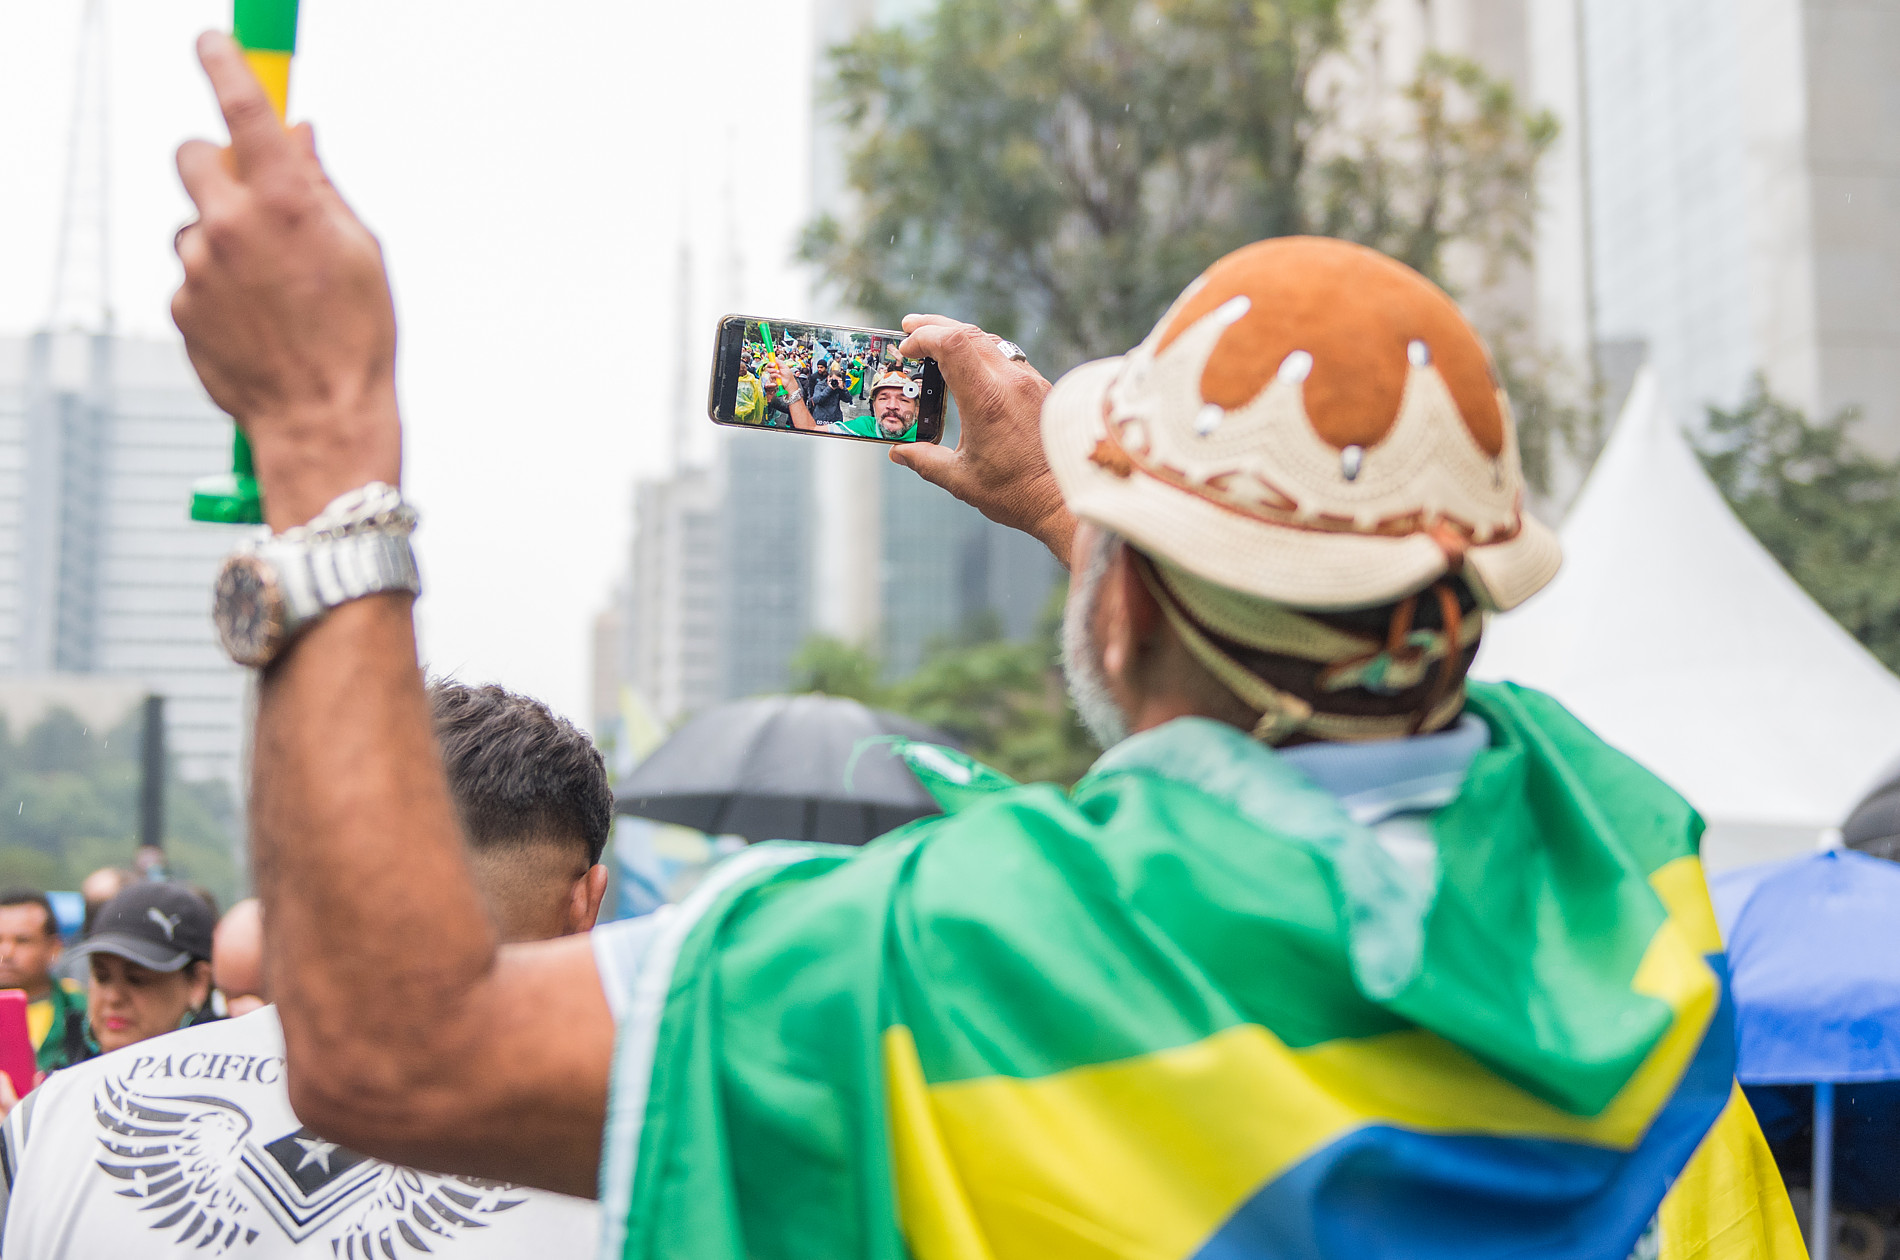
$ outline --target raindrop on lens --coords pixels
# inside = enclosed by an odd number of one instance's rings
[[[1360,445],[1349,445],[1341,451],[1341,473],[1348,482],[1355,481],[1362,468],[1364,452]]]
[[[1413,366],[1422,367],[1429,365],[1432,361],[1429,347],[1423,340],[1415,339],[1408,342],[1407,353],[1408,360]]]
[[[1207,403],[1198,411],[1193,427],[1198,436],[1205,437],[1211,435],[1220,425],[1224,418],[1224,409],[1217,404]]]
[[[1294,350],[1287,355],[1277,370],[1277,379],[1288,384],[1299,384],[1308,378],[1313,366],[1313,356],[1305,350]]]

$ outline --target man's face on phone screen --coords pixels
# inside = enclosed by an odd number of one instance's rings
[[[917,421],[919,413],[919,405],[916,399],[906,397],[901,388],[893,386],[879,389],[874,400],[873,408],[877,421],[880,435],[886,438],[898,438],[904,436]]]

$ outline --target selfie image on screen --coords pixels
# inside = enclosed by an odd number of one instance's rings
[[[745,325],[733,414],[738,423],[902,442],[916,441],[922,407],[923,361],[900,357],[895,338],[841,329],[755,320]]]

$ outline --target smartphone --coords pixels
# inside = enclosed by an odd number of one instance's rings
[[[717,424],[772,429],[891,444],[940,441],[947,393],[935,360],[902,358],[896,350],[906,334],[899,331],[800,322],[731,314],[719,323],[708,403],[708,416]]]
[[[16,1097],[24,1098],[33,1087],[36,1073],[35,1051],[31,1041],[27,1018],[28,996],[23,989],[0,990],[0,1068],[11,1080]]]

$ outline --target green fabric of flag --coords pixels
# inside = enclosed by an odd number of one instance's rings
[[[842,421],[836,426],[839,431],[861,437],[875,438],[886,441],[916,441],[918,424],[914,421],[904,433],[896,438],[887,438],[880,430],[876,417],[872,414],[867,414]]]
[[[298,14],[298,0],[234,0],[233,36],[242,48],[255,51],[295,52]]]
[[[911,749],[911,765],[947,810],[854,851],[812,845],[755,847],[681,915],[658,983],[651,1037],[623,1024],[603,1178],[610,1246],[624,1257],[883,1258],[1059,1254],[1330,1256],[1339,1173],[1328,1159],[1370,1159],[1407,1194],[1417,1142],[1438,1143],[1469,1182],[1437,1193],[1496,1206],[1471,1225],[1472,1254],[1503,1254],[1561,1226],[1568,1243],[1522,1254],[1624,1255],[1728,1097],[1732,1062],[1712,1020],[1721,986],[1651,881],[1695,856],[1702,823],[1679,796],[1535,691],[1474,683],[1468,706],[1492,731],[1455,800],[1430,818],[1439,857],[1434,881],[1410,877],[1334,800],[1263,746],[1221,723],[1185,718],[1123,742],[1072,789],[1017,784],[945,749]],[[1080,1099],[1164,1097],[1197,1071],[1210,1125],[1219,1123],[1222,1081],[1270,1100],[1318,1136],[1291,1155],[1254,1152],[1254,1164],[1196,1174],[1182,1194],[1130,1209],[1155,1238],[1076,1248],[1088,1231],[1027,1173],[985,1190],[983,1166],[1004,1153],[1054,1151],[1037,1168],[1059,1183],[1075,1126],[1049,1120]],[[1306,1224],[1299,1239],[1220,1251],[1251,1204]],[[1254,1070],[1257,1064],[1361,1109],[1327,1129]],[[1379,1109],[1380,1082],[1427,1070],[1473,1085]],[[1518,1170],[1546,1164],[1587,1227],[1559,1222]],[[1436,1255],[1403,1233],[1359,1254]],[[1210,1207],[1198,1190],[1227,1176],[1244,1191]],[[1158,1150],[1155,1180],[1199,1157]],[[986,1135],[974,1164],[955,1157],[969,1132]]]

